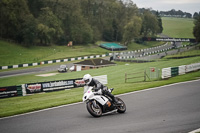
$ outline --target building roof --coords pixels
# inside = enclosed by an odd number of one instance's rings
[[[86,60],[76,63],[73,64],[88,66],[105,66],[112,65],[116,65],[116,63],[111,62],[107,60],[101,59],[88,59],[90,60]]]

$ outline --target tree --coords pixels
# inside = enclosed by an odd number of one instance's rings
[[[92,41],[93,39],[93,32],[90,26],[91,25],[88,25],[82,18],[82,20],[81,22],[81,18],[77,18],[76,24],[75,25],[71,25],[70,30],[70,36],[72,37],[70,37],[72,41],[76,44],[86,44]]]
[[[63,32],[62,28],[61,27],[61,21],[53,14],[52,10],[48,7],[47,8],[43,8],[41,9],[42,13],[39,15],[38,20],[39,21],[38,28],[38,36],[40,39],[40,43],[42,44],[44,43],[46,45],[52,41],[55,43],[56,43],[57,39],[58,41],[61,36],[62,36]],[[42,35],[45,38],[41,38]],[[53,41],[54,40],[56,41]]]
[[[193,34],[196,39],[197,42],[200,42],[200,16],[199,14],[196,18],[195,16],[194,25],[195,25],[193,29]]]
[[[1,37],[12,39],[17,41],[21,43],[24,40],[22,32],[24,29],[23,25],[26,20],[27,16],[31,15],[30,14],[27,4],[26,0],[1,0],[0,3],[0,15],[1,15],[0,19],[1,23],[0,25],[1,33]]]
[[[38,37],[40,40],[40,44],[45,45],[47,45],[51,43],[51,38],[54,33],[55,33],[55,29],[53,28],[48,27],[48,26],[41,23],[40,23],[37,25]]]
[[[158,20],[157,20],[156,16],[152,14],[149,10],[146,10],[145,12],[144,10],[142,22],[142,27],[141,34],[145,37],[149,36],[153,36],[159,32]]]
[[[45,3],[47,3],[46,0],[27,0],[28,2],[27,3],[30,11],[32,15],[36,18],[38,18],[40,14],[41,10],[41,9],[45,7]]]
[[[30,14],[31,15],[27,16],[25,21],[22,26],[23,26],[22,35],[24,40],[23,41],[25,46],[35,45],[34,44],[36,43],[37,37],[37,25],[38,23],[36,19]]]
[[[194,19],[198,17],[199,15],[196,11],[193,16]]]
[[[130,0],[64,0],[0,0],[0,35],[2,38],[6,38],[14,40],[19,42],[26,43],[26,46],[31,45],[38,43],[44,45],[48,45],[52,43],[60,45],[68,43],[68,42],[73,40],[74,44],[82,44],[94,42],[98,40],[115,41],[122,41],[125,30],[127,30],[124,26],[131,22],[132,18],[139,15],[137,6]]]
[[[159,29],[158,28],[158,33],[162,33],[163,29],[162,22],[162,20],[160,16],[158,11],[157,10],[156,15],[158,21],[158,25]]]
[[[127,45],[134,39],[135,39],[140,36],[141,29],[142,25],[141,22],[142,24],[142,19],[140,17],[136,16],[135,15],[127,25],[126,24],[124,28],[123,41],[125,45]]]
[[[126,25],[128,21],[129,22],[132,17],[138,13],[138,9],[136,5],[130,0],[125,0],[127,1],[121,0],[82,0],[81,3],[82,13],[84,17],[93,30],[93,33],[98,35],[98,37],[94,36],[95,40],[102,39],[100,40],[111,41],[122,41],[124,29],[124,25]]]

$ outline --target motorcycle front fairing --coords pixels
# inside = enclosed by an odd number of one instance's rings
[[[84,95],[82,100],[84,101],[82,102],[88,101],[93,99],[97,101],[98,102],[103,106],[108,102],[108,98],[104,97],[106,96],[101,95],[102,93],[100,89],[98,92],[94,92],[92,91],[93,87],[91,87],[85,86],[84,89]]]
[[[108,102],[108,98],[104,97],[106,96],[100,95],[96,95],[91,99],[94,99],[98,102],[103,106]]]

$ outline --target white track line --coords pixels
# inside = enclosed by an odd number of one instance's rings
[[[121,96],[131,94],[142,92],[153,90],[158,89],[165,87],[172,86],[180,84],[188,83],[193,82],[200,81],[200,79],[196,80],[194,80],[182,82],[170,84],[169,85],[165,85],[152,88],[141,90],[127,93],[117,95],[117,96]]]
[[[199,129],[189,132],[190,133],[200,133],[200,127]]]
[[[27,115],[36,113],[50,110],[55,109],[61,108],[64,107],[71,106],[83,103],[84,102],[76,102],[78,103],[74,103],[60,106],[49,108],[36,111],[26,113],[17,115],[10,116],[6,117],[0,118],[0,120],[5,119],[13,118],[15,117]],[[116,95],[118,96],[122,96],[131,94],[138,93],[142,92],[149,91],[162,88],[164,87],[171,86],[179,84],[182,84],[191,82],[200,81],[200,79],[196,80],[189,81],[183,82],[182,82],[171,84],[158,87],[146,89],[132,92],[122,94]]]

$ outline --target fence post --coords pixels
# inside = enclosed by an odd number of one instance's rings
[[[156,70],[158,71],[157,75],[158,73],[157,78],[159,81],[160,79],[160,69]]]
[[[127,73],[125,73],[125,82],[126,84],[127,74]]]
[[[144,81],[146,81],[146,69],[144,72]]]

